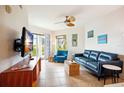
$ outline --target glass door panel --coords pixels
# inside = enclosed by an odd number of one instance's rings
[[[38,34],[34,34],[33,45],[32,57],[33,56],[39,56],[43,58],[44,58],[44,52],[45,48],[44,50],[44,44],[45,36],[43,35],[38,35],[40,34],[36,35]]]

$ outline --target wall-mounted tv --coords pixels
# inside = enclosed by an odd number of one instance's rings
[[[21,40],[22,44],[21,55],[23,57],[28,54],[33,50],[33,34],[24,27],[23,27],[22,31],[22,35]]]

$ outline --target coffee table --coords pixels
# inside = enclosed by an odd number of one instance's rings
[[[108,70],[110,70],[112,73],[112,83],[117,83],[118,81],[119,75],[119,71],[121,71],[121,68],[118,66],[108,64],[104,64],[103,66],[104,70],[103,73],[104,71],[104,86],[105,84],[106,77],[105,74],[105,69]]]
[[[64,65],[65,71],[70,75],[68,76],[73,76],[81,74],[80,73],[80,65],[73,61],[67,60],[64,61]]]

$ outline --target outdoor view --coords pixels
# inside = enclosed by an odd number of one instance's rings
[[[38,35],[34,34],[33,43],[33,47],[32,56],[42,56],[40,57],[44,58],[44,42],[45,38],[44,35]]]

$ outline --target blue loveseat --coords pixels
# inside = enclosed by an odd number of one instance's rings
[[[68,51],[64,51],[60,50],[62,51],[58,50],[56,55],[54,55],[54,59],[53,57],[54,62],[63,62],[64,64],[64,60],[67,60]]]
[[[82,65],[94,73],[98,76],[98,81],[102,75],[103,77],[103,69],[102,65],[105,64],[111,64],[116,65],[122,68],[123,68],[123,62],[120,60],[119,59],[117,54],[110,53],[101,51],[87,50],[85,50],[84,53],[80,54],[75,54],[74,56],[74,60],[81,65]],[[121,70],[120,72],[122,72]]]

